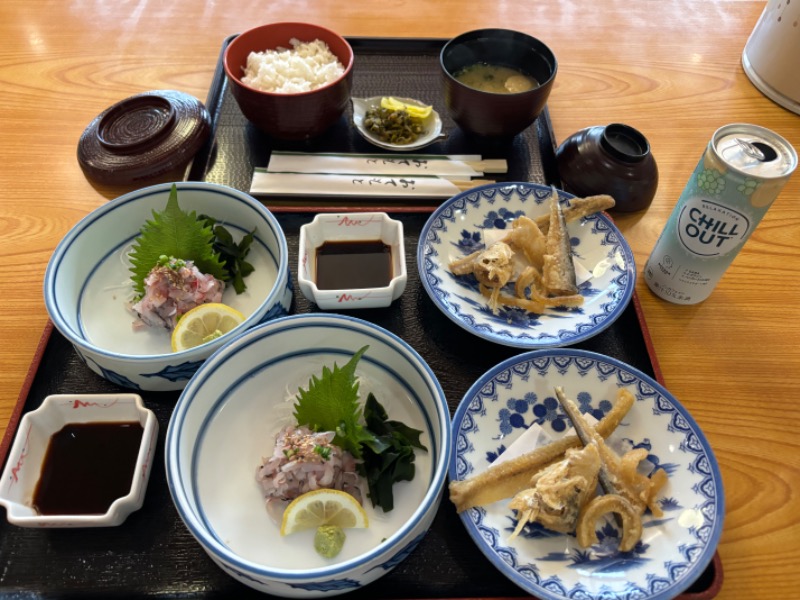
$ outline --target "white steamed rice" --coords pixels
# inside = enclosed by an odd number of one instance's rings
[[[335,55],[330,50],[326,43],[318,39],[311,42],[301,42],[293,37],[290,41],[292,48],[282,48],[260,52],[251,52],[248,58],[242,83],[263,91],[288,94],[311,91],[336,80],[344,74],[345,68]]]

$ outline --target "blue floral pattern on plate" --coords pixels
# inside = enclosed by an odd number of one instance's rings
[[[649,457],[639,466],[646,473],[663,467],[670,479],[657,500],[665,514],[658,519],[648,512],[643,519],[644,533],[640,542],[628,553],[617,549],[619,533],[613,521],[598,524],[598,545],[581,549],[573,536],[552,532],[536,524],[527,524],[518,538],[507,541],[517,523],[506,499],[462,512],[460,517],[472,539],[495,566],[522,589],[543,600],[578,598],[586,600],[667,600],[687,589],[711,561],[721,534],[724,515],[724,496],[720,472],[714,454],[698,425],[673,396],[652,378],[613,358],[582,350],[548,349],[524,353],[504,361],[479,378],[462,399],[453,420],[454,453],[449,467],[449,478],[461,480],[490,466],[527,428],[538,424],[553,440],[567,434],[571,425],[555,399],[554,386],[562,386],[584,413],[600,419],[613,407],[620,387],[633,392],[637,401],[607,442],[619,453],[634,448],[646,448]]]
[[[417,263],[423,286],[433,301],[447,317],[463,328],[487,340],[509,346],[530,349],[567,346],[588,339],[612,324],[627,306],[635,287],[636,273],[633,255],[626,241],[611,220],[603,214],[596,214],[568,224],[574,256],[589,272],[602,263],[606,267],[597,270],[597,274],[579,287],[585,303],[578,309],[550,309],[542,315],[531,313],[521,308],[503,307],[495,314],[490,310],[473,276],[454,276],[447,267],[451,261],[483,248],[483,230],[509,228],[512,221],[523,214],[533,218],[548,213],[551,187],[530,183],[504,183],[485,185],[457,195],[446,201],[430,216],[421,233],[417,254]],[[559,191],[559,200],[567,206],[572,195]]]

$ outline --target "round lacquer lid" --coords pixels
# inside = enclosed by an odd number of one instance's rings
[[[169,172],[189,162],[207,139],[211,128],[209,115],[204,105],[190,94],[171,90],[157,90],[139,94],[118,102],[101,113],[87,126],[78,143],[78,161],[86,176],[101,183],[112,184],[126,184],[152,179]]]

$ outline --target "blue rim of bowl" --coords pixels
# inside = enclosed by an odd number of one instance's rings
[[[113,358],[139,362],[147,362],[168,358],[180,358],[204,355],[210,345],[204,345],[178,352],[149,355],[132,355],[109,351],[86,341],[81,334],[68,324],[62,314],[55,299],[55,283],[64,255],[85,230],[109,214],[131,202],[168,191],[173,183],[164,183],[140,189],[116,198],[91,212],[80,220],[57,245],[47,265],[44,281],[44,292],[45,304],[50,317],[57,329],[74,344],[95,354]],[[178,191],[200,191],[216,193],[251,207],[265,219],[278,242],[280,256],[287,258],[282,261],[275,257],[278,274],[272,289],[260,306],[262,310],[255,312],[244,321],[242,326],[218,338],[211,343],[211,347],[218,346],[258,323],[262,317],[263,307],[276,304],[283,295],[286,284],[289,280],[288,247],[285,235],[275,216],[259,202],[244,192],[218,184],[199,182],[176,182]],[[124,241],[115,248],[124,246]]]
[[[253,328],[218,350],[204,362],[181,393],[169,421],[165,444],[165,458],[167,482],[173,502],[184,524],[215,560],[266,578],[275,578],[281,581],[303,581],[310,577],[329,578],[365,565],[388,552],[390,548],[408,534],[425,516],[432,505],[440,501],[452,454],[450,413],[444,392],[434,372],[421,356],[410,345],[393,333],[375,324],[351,316],[332,314],[300,314],[281,317]],[[398,346],[402,354],[412,359],[417,370],[429,384],[429,389],[439,401],[437,405],[440,422],[438,429],[441,439],[440,447],[431,446],[433,468],[429,487],[420,505],[402,527],[371,551],[349,560],[326,567],[307,571],[269,568],[241,558],[219,541],[216,535],[198,526],[198,522],[205,522],[202,515],[188,508],[190,495],[184,484],[185,477],[173,471],[180,460],[179,446],[181,421],[188,409],[192,397],[205,375],[213,373],[241,349],[279,330],[292,327],[323,326],[357,330],[361,333]],[[193,442],[196,449],[210,417],[206,416],[199,437]],[[189,479],[196,480],[195,463],[193,459]],[[429,419],[425,416],[430,431],[435,431]],[[192,496],[196,501],[196,492]]]
[[[444,307],[428,281],[425,267],[427,238],[433,225],[455,204],[464,202],[465,208],[471,198],[479,198],[485,192],[496,189],[501,195],[506,188],[510,193],[524,191],[521,195],[529,195],[535,190],[550,190],[552,186],[528,182],[499,182],[476,187],[453,196],[444,202],[431,214],[420,232],[417,250],[417,269],[423,287],[430,298],[446,317],[463,329],[483,339],[507,346],[530,350],[560,347],[576,344],[595,336],[613,324],[627,307],[635,291],[636,273],[633,252],[622,234],[610,218],[601,213],[596,213],[595,217],[603,223],[606,228],[618,237],[620,249],[624,255],[627,269],[628,283],[623,294],[612,311],[606,317],[600,325],[566,339],[560,339],[549,342],[539,342],[523,339],[514,341],[473,327]],[[558,189],[559,199],[573,199],[574,195]]]
[[[611,364],[619,371],[627,373],[632,377],[628,383],[634,383],[634,378],[650,387],[653,393],[663,396],[685,420],[701,445],[708,459],[714,480],[723,482],[718,462],[709,442],[701,428],[685,407],[663,386],[645,373],[617,359],[598,353],[586,350],[562,348],[549,348],[526,352],[509,358],[494,366],[478,378],[463,396],[453,416],[451,436],[453,443],[457,443],[458,431],[472,400],[497,374],[510,369],[519,364],[543,358],[560,356],[583,359]],[[666,595],[659,593],[646,600],[667,600],[684,591],[701,575],[713,558],[719,543],[723,527],[725,508],[724,487],[716,487],[716,499],[715,508],[717,517],[712,533],[703,549],[701,557],[690,567],[691,576],[686,576],[679,586],[669,588]],[[530,580],[520,574],[488,548],[465,512],[458,516],[469,535],[489,561],[514,584],[544,600],[565,600],[563,595],[552,594],[542,586],[532,587]],[[456,470],[457,452],[452,452],[448,466],[448,476],[452,481],[458,478]],[[619,595],[609,595],[609,600],[619,600]]]

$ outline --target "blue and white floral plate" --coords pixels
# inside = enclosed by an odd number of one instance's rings
[[[515,584],[542,600],[577,598],[584,600],[667,600],[683,592],[701,575],[713,557],[721,534],[724,516],[724,495],[719,467],[706,438],[687,410],[663,387],[647,375],[615,359],[585,350],[549,349],[524,353],[502,362],[480,377],[464,396],[453,419],[454,451],[449,468],[450,480],[460,480],[485,469],[534,423],[553,439],[566,435],[570,423],[555,397],[554,386],[563,386],[567,395],[578,403],[581,411],[600,419],[612,406],[621,387],[635,394],[636,402],[607,442],[619,453],[643,446],[650,454],[639,470],[664,468],[670,478],[657,499],[665,515],[657,520],[648,511],[643,518],[643,537],[631,552],[617,551],[618,531],[611,518],[598,532],[599,543],[585,550],[578,545],[573,535],[558,534],[530,524],[510,543],[508,539],[516,524],[515,513],[508,508],[508,499],[461,512],[460,517],[471,537],[490,561]]]
[[[417,260],[421,280],[426,291],[446,316],[463,328],[487,340],[512,347],[531,349],[566,346],[588,339],[611,325],[625,309],[635,290],[636,271],[633,255],[621,233],[606,215],[596,214],[568,224],[574,259],[590,277],[578,286],[585,302],[581,307],[548,309],[544,314],[536,314],[516,307],[501,307],[495,315],[481,294],[473,275],[455,276],[447,267],[451,261],[484,248],[483,235],[486,230],[510,228],[513,220],[522,215],[534,218],[549,212],[550,187],[532,183],[498,183],[479,187],[457,195],[446,201],[430,216],[421,232]],[[573,195],[559,190],[559,199],[567,206]]]

